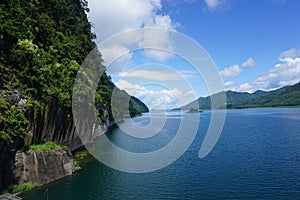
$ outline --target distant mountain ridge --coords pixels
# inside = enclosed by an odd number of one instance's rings
[[[300,81],[296,84],[287,86],[274,90],[270,91],[266,91],[258,90],[253,93],[243,92],[237,92],[229,90],[225,92],[227,100],[226,105],[218,105],[217,108],[221,108],[234,109],[243,108],[266,107],[279,107],[296,106],[300,106]],[[182,107],[181,109],[188,110],[194,108],[196,108],[198,103],[199,109],[211,109],[211,96],[206,97],[201,97],[194,101]],[[213,94],[214,97],[221,96],[224,92]]]

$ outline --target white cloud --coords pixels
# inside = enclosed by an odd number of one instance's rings
[[[249,83],[244,83],[240,85],[236,90],[242,92],[254,92],[252,91],[253,87],[250,83]]]
[[[129,49],[123,46],[117,44],[109,48],[102,48],[101,50],[102,56],[104,56],[106,58],[105,61],[106,64],[109,64],[117,60],[114,59],[120,57],[126,57],[126,60],[130,60],[132,56]]]
[[[196,99],[194,92],[190,90],[190,91],[183,92],[176,88],[175,88],[168,90],[169,89],[155,90],[149,89],[145,87],[138,84],[133,84],[129,82],[126,80],[121,80],[116,83],[117,87],[121,89],[126,91],[129,94],[135,96],[143,101],[146,105],[150,107],[150,109],[168,109],[182,106]]]
[[[238,76],[244,69],[245,68],[249,67],[253,67],[257,64],[256,63],[252,57],[249,57],[246,61],[242,63],[241,68],[240,66],[236,64],[229,67],[225,68],[221,71],[220,70],[220,75],[224,78],[230,78]]]
[[[173,22],[170,16],[158,14],[162,7],[161,0],[110,0],[89,0],[90,11],[89,16],[94,26],[95,31],[99,41],[103,41],[111,36],[121,32],[133,29],[147,27],[159,27],[169,29],[176,29],[177,24]],[[146,33],[142,35],[133,35],[132,37],[128,37],[116,44],[125,48],[129,48],[129,45],[136,45],[141,48],[150,43],[157,46],[162,49],[173,50],[168,31],[163,34],[150,34]],[[161,61],[168,59],[171,55],[169,54],[151,50],[145,50],[145,55],[151,58],[157,59]],[[105,61],[109,60],[106,53],[103,57]]]
[[[240,65],[235,65],[228,67],[221,71],[220,70],[220,74],[222,77],[229,78],[237,76],[242,72],[242,69],[238,66]]]
[[[210,10],[213,10],[219,7],[225,3],[225,1],[223,0],[205,0],[205,2],[207,6]]]
[[[181,70],[177,72],[179,73],[185,78],[189,78],[194,77],[198,75],[199,75],[196,71],[192,70]]]
[[[89,0],[89,4],[90,10],[89,16],[94,24],[96,33],[101,39],[105,39],[113,35],[123,31],[128,30],[132,28],[136,28],[140,27],[145,24],[153,23],[157,11],[161,8],[161,4],[160,0],[147,0],[143,1],[137,0]]]
[[[225,82],[224,84],[225,90],[230,90],[231,88],[234,84],[234,82],[228,81],[230,82]]]
[[[167,69],[158,65],[147,65],[143,67],[140,68],[147,68],[145,69],[139,69],[133,70],[126,72],[122,72],[117,75],[121,76],[124,80],[124,78],[134,78],[147,80],[156,81],[184,81],[188,78],[194,77],[198,75],[195,71],[189,70],[178,70],[174,71],[167,68]],[[149,70],[148,71],[149,67],[154,69]],[[152,70],[155,69],[157,70]]]
[[[300,57],[297,58],[281,58],[279,59],[280,63],[276,64],[273,68],[266,73],[260,76],[255,80],[252,82],[244,83],[237,87],[231,89],[238,91],[243,91],[253,92],[257,90],[272,90],[288,85],[297,84],[300,80]]]
[[[123,46],[117,44],[109,48],[102,48],[101,51],[102,55],[105,59],[105,61],[104,62],[107,68],[107,72],[108,72],[112,75],[117,75],[120,73],[124,70],[126,70],[126,66],[128,66],[131,62],[132,54],[129,49]]]
[[[149,80],[158,81],[162,81],[179,80],[183,80],[183,77],[178,74],[179,73],[173,72],[156,71],[144,70],[135,70],[125,73],[121,73],[121,75],[124,79],[124,77],[129,78],[136,78]]]
[[[242,65],[242,67],[246,68],[247,67],[255,67],[256,65],[256,63],[252,57],[249,57]]]
[[[144,51],[145,55],[149,58],[155,59],[162,62],[163,61],[165,61],[170,58],[173,57],[173,54],[169,53],[169,52],[157,49],[145,49]]]
[[[293,48],[289,50],[287,50],[281,53],[280,58],[293,58],[300,57],[300,48],[298,49]]]

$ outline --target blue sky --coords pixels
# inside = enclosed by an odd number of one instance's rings
[[[100,43],[111,36],[120,32],[143,27],[159,27],[176,30],[190,37],[200,44],[208,53],[216,65],[223,80],[225,89],[230,90],[252,92],[259,89],[270,90],[300,81],[300,1],[293,0],[184,0],[90,0],[89,5],[91,10],[89,14],[90,20],[94,25],[94,30],[98,38],[96,42]],[[169,57],[161,52],[150,52],[144,51],[131,52],[129,47],[120,42],[109,49],[101,49],[105,62],[109,63],[110,58],[121,53],[125,54],[113,64],[108,72],[112,75],[114,82],[122,89],[140,98],[151,107],[169,108],[178,106],[178,97],[185,99],[182,103],[186,103],[196,97],[209,95],[204,79],[192,71],[185,61],[175,56]],[[148,63],[157,63],[172,68],[183,77],[184,81],[192,85],[191,90],[182,90],[177,86],[181,85],[180,80],[177,85],[168,84],[173,80],[164,80],[171,71],[164,70],[158,65],[139,70],[137,66],[150,64]],[[166,42],[169,38],[167,34],[156,37],[151,37],[151,41],[167,49],[172,47]],[[145,81],[140,80],[144,79],[155,84],[144,85]],[[132,72],[135,68],[139,72]],[[152,74],[154,79],[149,78]],[[130,77],[126,77],[126,72]]]

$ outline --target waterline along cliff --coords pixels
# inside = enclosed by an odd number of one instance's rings
[[[21,183],[29,183],[40,186],[71,174],[74,170],[72,154],[75,150],[82,147],[82,143],[78,136],[77,131],[84,132],[88,134],[93,132],[93,127],[81,126],[79,131],[74,125],[72,113],[72,91],[77,72],[85,58],[96,46],[93,40],[95,36],[91,31],[91,25],[85,14],[89,11],[86,0],[58,0],[44,1],[36,0],[32,1],[4,0],[0,4],[0,191]],[[129,97],[130,101],[128,103],[131,116],[138,115],[142,112],[147,112],[148,108],[139,100],[116,88],[105,71],[100,80],[95,94],[95,104],[97,119],[100,125],[96,134],[92,133],[92,137],[96,137],[100,134],[105,132],[114,125],[116,121],[121,120],[126,111],[119,109],[117,118],[112,114],[111,101],[112,92],[114,88],[118,93]],[[106,67],[101,64],[102,59],[99,51],[99,67],[104,71]],[[88,93],[90,88],[86,88],[84,92]]]

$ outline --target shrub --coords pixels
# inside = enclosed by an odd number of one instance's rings
[[[79,167],[79,165],[78,161],[74,160],[73,163],[73,168]]]
[[[34,189],[35,187],[36,189],[36,184],[30,183],[20,183],[22,184],[14,185],[12,188],[11,192],[14,193],[21,193],[29,191]]]
[[[88,156],[89,154],[90,153],[86,150],[83,150],[85,151],[81,151],[74,154],[76,155],[74,157],[76,160],[81,159]]]
[[[67,149],[67,147],[66,146],[62,146],[55,144],[57,143],[51,142],[46,142],[42,144],[40,144],[30,145],[29,148],[30,151],[41,151],[43,150],[48,151],[53,150],[55,151],[62,150],[66,151]]]
[[[19,109],[16,105],[10,106],[6,99],[2,98],[0,98],[0,127],[2,127],[0,130],[0,139],[4,141],[9,144],[13,143],[13,139],[16,137],[20,137],[23,138],[27,135],[26,128],[28,121],[25,117],[24,113]]]

